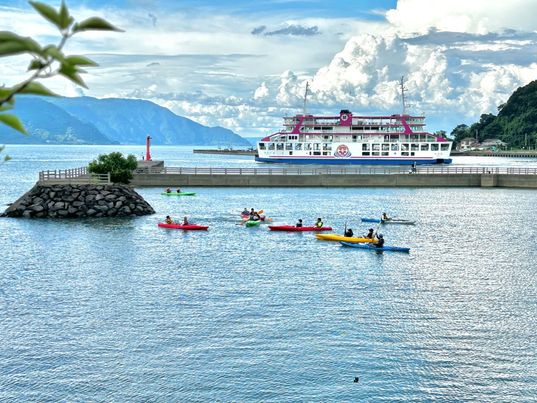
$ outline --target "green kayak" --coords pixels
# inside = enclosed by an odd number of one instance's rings
[[[245,221],[245,226],[248,227],[259,226],[261,222],[261,220],[254,221],[252,220],[247,220],[249,221]]]
[[[197,193],[193,192],[179,192],[181,193],[173,192],[162,192],[161,195],[170,196],[193,196]]]

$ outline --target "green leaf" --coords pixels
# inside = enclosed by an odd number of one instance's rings
[[[74,25],[73,30],[74,33],[78,32],[91,30],[104,31],[109,31],[124,32],[124,31],[116,27],[105,20],[101,18],[97,17],[92,17],[78,23]]]
[[[57,26],[61,31],[62,26],[60,14],[52,7],[46,4],[39,2],[33,1],[29,2],[36,11],[47,20]]]
[[[54,45],[48,45],[43,49],[44,54],[53,58],[58,61],[63,62],[65,58],[64,54]]]
[[[19,36],[10,32],[2,31],[0,34],[0,55],[4,56],[17,54],[29,52],[28,53],[42,54],[42,50],[39,44],[34,40],[32,38]]]
[[[88,88],[78,73],[79,71],[73,66],[68,64],[62,63],[59,72],[62,75],[80,86],[84,88]]]
[[[41,69],[44,65],[44,64],[41,60],[35,59],[31,61],[29,67],[28,66],[28,71],[33,70],[37,70]]]
[[[67,6],[66,6],[64,1],[62,0],[59,17],[60,17],[61,28],[63,29],[67,29],[74,21],[74,20],[69,14],[69,12]]]
[[[74,56],[69,56],[65,58],[65,62],[73,66],[98,66],[98,64],[92,60],[83,56],[79,56],[73,55]]]
[[[55,93],[50,90],[40,83],[38,82],[30,82],[25,88],[20,91],[20,93],[33,94],[45,96],[57,96],[59,95]]]
[[[27,133],[17,116],[10,114],[0,114],[0,122],[4,123],[5,125],[9,126],[18,131],[24,134],[28,134]]]

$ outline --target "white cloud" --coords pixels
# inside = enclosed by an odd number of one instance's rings
[[[266,84],[266,82],[262,82],[260,86],[255,90],[254,95],[254,100],[259,100],[263,98],[267,98],[269,95],[269,90]]]
[[[537,9],[537,3],[533,0],[517,0],[501,1],[479,0],[459,0],[441,1],[421,0],[397,0],[397,8],[387,11],[386,17],[396,30],[403,33],[425,32],[432,27],[446,31],[485,33],[506,28],[516,28],[520,30],[535,30],[535,16]]]

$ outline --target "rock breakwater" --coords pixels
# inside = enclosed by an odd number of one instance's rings
[[[154,210],[140,195],[129,186],[117,184],[111,185],[77,185],[73,184],[57,185],[44,185],[38,183],[29,191],[7,209],[3,215],[10,217],[43,218],[89,218],[137,216],[153,214]]]

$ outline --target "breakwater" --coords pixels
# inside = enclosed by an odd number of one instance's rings
[[[136,186],[183,187],[341,187],[496,187],[537,189],[537,168],[462,167],[432,167],[419,167],[416,172],[410,173],[409,169],[396,167],[374,168],[361,167],[357,168],[348,167],[344,168],[182,168],[167,167],[154,170],[142,170],[135,172],[132,184]]]
[[[198,154],[206,154],[229,155],[244,155],[255,156],[257,152],[256,150],[252,149],[251,150],[245,149],[240,150],[228,149],[195,149],[194,148],[193,153]]]
[[[111,185],[76,184],[47,184],[37,183],[33,188],[15,202],[5,211],[4,216],[13,217],[40,218],[88,218],[111,217],[140,216],[154,213],[153,208],[135,191],[130,186],[117,184]]]

